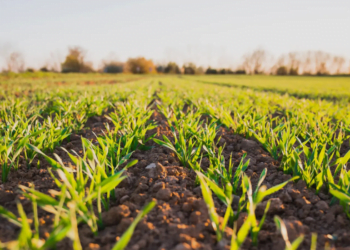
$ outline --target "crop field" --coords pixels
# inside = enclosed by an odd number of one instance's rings
[[[197,76],[193,78],[200,82],[210,84],[216,84],[226,86],[245,88],[250,88],[255,90],[273,92],[281,94],[285,94],[287,93],[292,96],[313,99],[338,100],[342,99],[348,103],[350,100],[349,77],[333,76],[320,77],[308,76],[271,76],[259,75],[251,76],[241,75],[235,76],[227,75],[215,76]]]
[[[217,76],[112,75],[102,74],[50,74],[0,76],[0,249],[128,249],[132,250],[243,249],[349,249],[350,243],[350,78],[338,77]]]

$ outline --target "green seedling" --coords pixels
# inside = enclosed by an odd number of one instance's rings
[[[277,229],[279,230],[284,240],[286,245],[285,250],[295,250],[300,246],[304,239],[304,235],[301,235],[297,238],[291,243],[289,240],[287,229],[284,222],[280,217],[276,216],[274,218]]]
[[[224,231],[229,220],[232,208],[231,207],[232,199],[228,200],[227,209],[225,213],[224,219],[220,222],[219,221],[219,217],[217,213],[216,212],[214,202],[213,200],[211,191],[204,177],[200,172],[196,172],[199,179],[202,192],[203,198],[207,206],[210,219],[212,223],[212,226],[216,234],[217,241],[220,242],[223,238]]]
[[[160,139],[152,139],[158,144],[167,148],[171,149],[177,156],[183,166],[191,168],[200,157],[200,152],[202,147],[202,143],[198,143],[192,138],[191,138],[187,140],[186,141],[183,129],[180,129],[178,137],[177,136],[176,132],[174,127],[171,127],[172,132],[174,139],[174,144],[165,136],[163,134],[163,137],[164,141],[158,140]]]

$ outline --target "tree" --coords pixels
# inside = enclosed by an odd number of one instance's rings
[[[335,74],[339,74],[338,75],[342,73],[342,70],[345,63],[345,58],[337,56],[334,57],[332,62]]]
[[[250,73],[251,74],[262,74],[263,72],[263,67],[266,62],[267,58],[267,53],[266,51],[261,49],[258,49],[253,52],[245,55],[244,54],[243,61],[243,66],[246,72]]]
[[[221,68],[223,69],[212,69],[210,66],[205,72],[205,74],[235,74],[236,72],[231,69],[227,68],[229,69]]]
[[[125,66],[125,72],[127,72],[135,74],[144,74],[157,73],[156,68],[152,60],[148,60],[143,57],[140,57],[136,58],[129,58]]]
[[[299,70],[301,62],[299,58],[299,54],[300,53],[292,52],[288,54],[289,68],[289,75],[297,75],[299,74]]]
[[[288,70],[286,66],[281,66],[277,68],[276,74],[279,75],[287,75],[288,74]]]
[[[239,69],[241,68],[237,69],[234,73],[234,74],[243,75],[247,74],[245,70],[243,69]]]
[[[40,70],[42,72],[49,72],[49,69],[45,66],[43,67],[41,67]]]
[[[217,74],[217,70],[215,69],[213,69],[210,67],[206,70],[205,74]]]
[[[312,57],[313,53],[311,51],[307,51],[309,52],[303,53],[303,56],[304,60],[302,62],[302,69],[303,75],[312,75],[312,71],[313,71],[312,67],[312,63],[313,59]]]
[[[75,72],[79,72],[84,73],[91,72],[93,71],[91,63],[89,63],[85,62],[85,57],[86,51],[79,47],[71,47],[73,48],[69,48],[69,52],[65,60],[61,65],[62,71],[64,73]]]
[[[6,58],[7,70],[10,72],[24,72],[25,68],[25,65],[24,60],[22,56],[19,52],[13,52]]]
[[[60,52],[61,51],[54,51],[50,53],[50,57],[47,59],[45,63],[41,68],[46,68],[47,71],[56,72],[61,72],[62,60],[63,62],[64,58]]]
[[[124,63],[115,61],[112,61],[108,62],[104,62],[103,71],[105,73],[122,73],[124,70]]]
[[[226,74],[229,72],[227,70],[223,68],[224,69],[220,69],[219,71],[219,74]]]
[[[316,74],[319,75],[328,75],[329,73],[327,65],[328,60],[329,62],[330,57],[331,56],[327,53],[321,51],[317,51],[316,53],[315,51],[315,57],[314,55],[315,60]]]
[[[157,73],[164,73],[164,71],[166,67],[167,66],[162,65],[158,65],[157,67],[156,65],[156,69]]]
[[[167,66],[164,69],[164,73],[171,74],[179,74],[181,73],[180,69],[176,63],[174,62],[169,62]]]
[[[27,67],[26,72],[31,73],[35,72],[35,69],[31,68],[28,68]]]
[[[196,65],[192,63],[188,63],[183,66],[184,72],[184,74],[196,74],[196,69],[197,71]]]
[[[200,66],[200,67],[197,68],[195,72],[195,74],[204,74],[205,73],[204,68]]]

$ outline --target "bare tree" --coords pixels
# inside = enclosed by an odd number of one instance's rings
[[[332,63],[332,67],[336,75],[337,74],[341,74],[345,63],[345,59],[344,57],[336,56],[334,57],[333,58]]]
[[[241,67],[244,68],[247,73],[252,74],[262,73],[262,72],[280,75],[298,75],[301,73],[305,75],[319,75],[338,74],[345,73],[345,68],[347,67],[345,58],[340,56],[333,56],[326,52],[320,51],[292,52],[278,57],[271,65],[269,61],[269,56],[265,51],[258,50],[250,54],[245,54],[243,64]]]
[[[60,52],[59,51],[55,51],[50,53],[50,57],[45,61],[44,65],[41,66],[40,71],[45,71],[60,72],[61,70],[61,64],[64,59],[64,58]]]
[[[295,52],[290,52],[288,55],[288,59],[289,63],[288,68],[289,66],[289,74],[292,75],[297,75],[299,74],[299,70],[301,63],[299,53]]]
[[[281,55],[278,59],[276,65],[277,67],[286,66],[287,66],[288,63],[288,59],[286,55]]]
[[[303,59],[301,65],[302,63],[302,70],[304,75],[309,75],[313,74],[313,58],[313,54],[310,50],[302,55]]]
[[[62,62],[64,58],[60,52],[59,51],[55,51],[50,53],[49,66],[51,71],[60,72],[61,70],[61,62]]]
[[[25,69],[25,65],[23,57],[20,52],[12,52],[6,59],[7,70],[10,72],[23,72]]]
[[[267,58],[267,53],[265,50],[261,49],[258,49],[253,52],[245,55],[244,54],[243,61],[243,66],[246,72],[250,74],[260,74],[264,72],[264,68],[263,67],[266,62]]]
[[[279,75],[283,75],[287,74],[287,59],[286,55],[281,55],[277,60],[275,64],[274,64],[270,70],[271,73]]]
[[[315,57],[315,64],[316,74],[319,75],[325,75],[329,74],[327,63],[328,61],[329,63],[330,56],[329,54],[321,51],[316,51],[315,54],[314,59]]]

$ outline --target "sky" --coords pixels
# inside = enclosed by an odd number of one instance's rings
[[[96,68],[100,66],[102,60],[113,59],[124,61],[131,57],[143,56],[157,63],[172,61],[179,63],[193,62],[197,65],[219,67],[232,67],[238,64],[244,54],[258,48],[263,48],[275,56],[292,51],[322,50],[334,54],[350,58],[350,0],[218,0],[214,1],[204,0],[61,0],[0,0],[0,69],[5,66],[5,59],[11,52],[18,51],[23,55],[27,66],[38,68],[49,62],[59,62],[64,60],[70,46],[80,46],[86,50],[87,60],[92,62]]]

